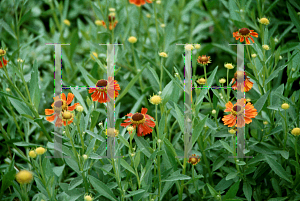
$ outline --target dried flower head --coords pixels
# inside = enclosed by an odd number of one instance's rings
[[[189,158],[188,163],[193,164],[191,165],[196,165],[199,161],[200,163],[200,159],[198,155],[196,157],[196,154],[192,154]]]
[[[34,150],[30,150],[32,151],[29,151],[29,155],[31,158],[35,158],[37,155]]]
[[[271,48],[269,46],[265,44],[266,45],[262,45],[262,48],[265,50],[269,50]]]
[[[207,64],[211,63],[211,61],[210,56],[202,55],[203,56],[199,56],[197,60],[198,63],[204,65],[209,65]]]
[[[225,78],[221,78],[220,80],[219,78],[219,83],[222,84],[223,84],[227,81],[226,80]]]
[[[39,147],[35,149],[35,151],[37,155],[41,155],[45,153],[46,151],[46,149],[42,147]]]
[[[256,53],[252,54],[251,55],[252,58],[256,58],[258,56],[255,54]]]
[[[4,56],[6,53],[6,51],[2,49],[0,49],[0,56]]]

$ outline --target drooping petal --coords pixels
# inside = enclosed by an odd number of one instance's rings
[[[97,90],[95,88],[91,88],[90,90],[89,88],[89,93],[92,93]]]
[[[246,44],[250,44],[249,38],[247,36],[246,39]]]
[[[146,108],[142,108],[141,113],[145,115],[146,114],[148,109]]]
[[[150,120],[149,120],[144,121],[146,122],[146,126],[147,125],[150,127],[155,127],[155,122],[154,122]]]
[[[124,127],[126,127],[130,125],[131,124],[133,123],[131,122],[127,122],[129,123],[121,123],[120,125]]]
[[[68,111],[74,111],[72,110],[76,109],[77,106],[81,104],[78,103],[76,103],[72,106],[69,106],[68,109]]]
[[[46,120],[50,122],[54,121],[57,115],[56,114],[51,116],[46,117]]]
[[[244,41],[244,37],[241,37],[240,40],[240,42],[243,42]]]
[[[229,100],[229,102],[225,104],[226,110],[225,108],[224,112],[230,112],[232,110],[233,106],[233,105]]]
[[[68,93],[67,101],[67,105],[68,105],[72,102],[74,97],[75,97],[75,95],[71,93]]]
[[[65,101],[66,101],[66,97],[64,93],[61,94],[61,99]]]
[[[45,115],[50,115],[54,113],[54,110],[52,109],[45,109]]]

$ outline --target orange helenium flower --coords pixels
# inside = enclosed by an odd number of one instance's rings
[[[140,6],[145,4],[146,3],[145,0],[129,0],[129,3],[134,4],[137,6]],[[146,0],[148,4],[149,3],[153,3],[152,2],[151,0]]]
[[[64,124],[65,127],[66,125],[67,120],[69,125],[70,124],[73,122],[73,114],[69,117],[71,118],[64,118],[63,114],[67,112],[68,111],[72,111],[76,108],[79,103],[76,103],[72,106],[67,106],[72,102],[74,98],[74,94],[70,93],[68,93],[68,95],[67,100],[64,93],[61,94],[61,98],[58,96],[54,97],[54,104],[53,102],[51,106],[53,109],[45,109],[45,114],[48,115],[53,115],[51,116],[46,117],[47,122],[48,121],[51,122],[53,121],[58,117],[55,123],[56,128],[57,127],[61,127],[62,125],[62,121]]]
[[[239,31],[235,32],[233,32],[233,38],[234,36],[236,40],[239,40],[240,38],[240,42],[243,42],[245,38],[246,41],[246,44],[250,44],[249,37],[254,44],[254,41],[252,37],[250,36],[258,37],[258,35],[254,30],[250,30],[247,28],[241,28],[243,29],[239,29]]]
[[[2,61],[0,61],[0,68],[4,68],[3,67],[4,64],[5,67],[7,65],[8,61],[3,57],[2,56]],[[1,64],[3,63],[3,65]]]
[[[149,127],[155,127],[155,122],[151,120],[153,119],[154,121],[154,118],[146,114],[148,109],[146,108],[142,108],[141,113],[136,113],[134,114],[130,113],[124,116],[126,116],[131,117],[123,121],[128,123],[121,123],[121,127],[122,126],[126,127],[132,124],[132,125],[135,129],[137,125],[138,129],[137,135],[140,137],[140,136],[144,136],[151,133],[152,131],[153,130]]]
[[[251,103],[249,102],[245,105],[246,100],[243,98],[238,100],[237,99],[237,103],[233,105],[230,101],[225,105],[226,107],[225,111],[223,112],[231,112],[231,114],[227,115],[225,115],[222,119],[224,123],[224,125],[228,125],[228,127],[232,127],[236,125],[238,127],[244,127],[246,122],[246,124],[248,124],[252,122],[251,118],[255,118],[257,115],[257,111]],[[244,105],[245,107],[244,111],[243,109]],[[242,104],[243,107],[241,107]]]
[[[108,102],[107,97],[108,99],[107,94],[113,99],[115,95],[115,99],[119,94],[117,90],[121,90],[116,80],[113,80],[113,77],[108,77],[108,80],[102,80],[104,79],[98,80],[98,82],[96,84],[96,88],[91,88],[89,91],[89,93],[93,93],[92,96],[91,95],[93,101],[97,101],[100,103],[104,103]]]
[[[232,86],[234,90],[240,90],[242,92],[247,92],[252,88],[253,84],[247,76],[246,72],[242,73],[242,71],[238,71],[234,74],[234,78],[232,80],[234,84]],[[238,77],[245,80],[244,81],[243,83],[237,83]],[[244,89],[242,88],[243,86],[244,88]]]

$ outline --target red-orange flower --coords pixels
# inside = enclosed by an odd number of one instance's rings
[[[64,93],[62,93],[61,95],[61,99],[59,96],[53,97],[54,101],[51,106],[54,109],[45,109],[45,114],[48,115],[53,115],[51,116],[46,117],[47,122],[48,121],[51,122],[53,121],[58,117],[55,123],[56,128],[57,127],[61,127],[62,125],[62,121],[64,124],[65,127],[67,121],[70,125],[73,121],[74,114],[68,112],[68,111],[72,111],[76,108],[79,103],[76,103],[72,106],[67,106],[72,102],[74,98],[74,94],[70,93],[68,93],[68,95],[67,100]]]
[[[4,66],[2,65],[6,66],[8,62],[3,56],[2,59],[2,63],[0,60],[0,68],[4,68],[2,67]],[[3,63],[3,65],[1,64]]]
[[[240,42],[243,42],[245,38],[246,41],[246,44],[250,44],[249,37],[254,44],[254,41],[252,37],[250,36],[258,37],[258,35],[254,30],[250,30],[247,28],[241,28],[243,29],[239,29],[239,31],[235,32],[233,32],[233,38],[234,36],[236,40],[239,40],[240,38]]]
[[[145,0],[129,0],[129,3],[134,4],[137,6],[140,6],[145,4],[146,3]],[[153,3],[152,2],[151,0],[146,0],[148,4],[149,3]]]
[[[201,159],[200,159],[198,155],[196,157],[196,154],[192,154],[189,158],[188,163],[193,164],[191,165],[195,165],[199,162],[200,162]]]
[[[109,30],[111,30],[116,27],[116,26],[118,22],[119,21],[115,20],[115,16],[110,16],[109,14],[108,18],[109,24]],[[106,23],[102,20],[101,19],[102,25],[106,28],[107,28]]]
[[[93,101],[97,101],[100,103],[104,103],[108,102],[107,98],[108,100],[107,94],[113,99],[115,95],[115,99],[119,94],[117,90],[121,90],[119,86],[120,85],[116,83],[118,82],[112,78],[114,77],[108,77],[108,80],[102,80],[104,79],[98,80],[98,82],[96,84],[96,88],[90,88],[89,93],[93,93],[92,96],[91,95]]]
[[[121,123],[121,127],[122,126],[126,127],[132,124],[132,125],[135,129],[137,125],[138,128],[138,130],[137,134],[140,138],[140,136],[144,136],[151,133],[152,131],[153,130],[149,127],[155,127],[155,122],[151,120],[153,119],[154,121],[154,118],[146,114],[148,109],[146,108],[142,108],[141,113],[136,113],[134,114],[130,113],[124,116],[126,116],[131,117],[123,121],[127,123]]]
[[[234,90],[240,90],[242,92],[247,92],[252,88],[253,84],[247,76],[246,72],[243,73],[242,71],[238,71],[234,74],[234,78],[232,80],[234,84],[232,86]],[[243,83],[239,83],[237,82],[238,78],[244,79],[244,82]]]
[[[257,115],[257,111],[251,103],[249,102],[248,102],[245,107],[246,99],[242,98],[242,99],[237,100],[237,103],[233,105],[230,101],[225,105],[226,107],[225,111],[223,112],[229,112],[232,114],[226,115],[222,118],[224,125],[228,125],[228,127],[232,127],[236,125],[238,127],[244,127],[246,122],[246,124],[248,124],[252,122],[251,118],[255,118]],[[243,111],[243,107],[245,108]]]

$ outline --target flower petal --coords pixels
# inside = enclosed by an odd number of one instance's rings
[[[78,103],[76,103],[72,106],[69,106],[68,109],[68,111],[74,111],[72,110],[76,109],[77,106],[81,104]]]
[[[146,114],[148,109],[146,108],[142,108],[141,113],[145,115]]]
[[[45,109],[45,115],[50,115],[54,113],[54,110],[52,109]]]
[[[75,95],[71,93],[68,93],[67,101],[67,105],[68,105],[72,102],[74,97],[75,97]]]
[[[51,116],[46,117],[46,120],[50,122],[54,121],[57,115],[56,114]]]

